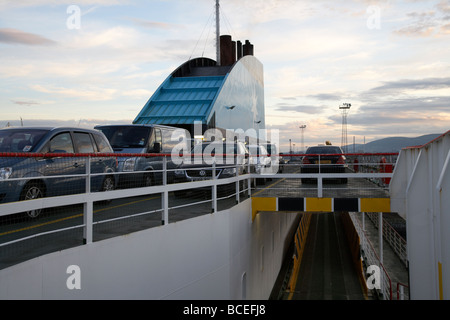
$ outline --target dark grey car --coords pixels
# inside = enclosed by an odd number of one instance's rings
[[[216,164],[215,174],[217,179],[229,178],[238,175],[249,173],[249,169],[250,154],[244,143],[238,141],[236,142],[204,142],[193,147],[190,158],[177,168],[175,172],[175,183],[211,180],[213,175],[213,168],[211,164],[214,157]],[[234,186],[223,185],[219,188],[229,192],[229,189],[234,190]],[[176,194],[181,195],[185,193],[181,191]],[[250,170],[254,170],[251,165]]]
[[[337,146],[328,145],[320,146],[314,146],[307,149],[306,154],[302,159],[301,168],[301,173],[327,173],[345,173],[348,166],[346,160],[346,158],[341,148]],[[302,183],[314,182],[317,179],[308,179],[302,178]],[[338,181],[342,183],[347,183],[347,178],[339,178]],[[324,179],[324,181],[332,180],[334,179]]]
[[[112,148],[106,138],[100,131],[78,128],[49,128],[22,127],[0,129],[0,203],[34,199],[45,197],[82,193],[86,191],[86,177],[80,175],[86,174],[87,157],[77,156],[77,154],[94,154],[98,153],[113,154]],[[91,174],[101,174],[91,176],[91,191],[107,191],[115,188],[115,179],[113,174],[116,170],[117,162],[116,158],[111,156],[91,157],[90,164]],[[37,217],[42,210],[34,210],[27,213],[32,217]]]

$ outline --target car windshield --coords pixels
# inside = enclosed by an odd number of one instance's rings
[[[277,150],[275,145],[273,145],[269,144],[268,146],[267,144],[267,152],[270,154],[277,154]]]
[[[257,146],[250,145],[249,147],[248,145],[248,149],[251,154],[256,155],[260,153],[259,147]]]
[[[338,147],[325,147],[320,146],[316,147],[312,147],[308,149],[306,153],[309,154],[342,154],[342,152],[340,148]]]
[[[35,129],[9,129],[5,130],[0,130],[0,152],[19,152],[17,153],[33,152],[37,144],[48,131],[49,130]]]
[[[112,126],[110,127],[99,127],[98,129],[104,133],[113,148],[144,148],[147,144],[151,128],[147,127],[118,126]]]

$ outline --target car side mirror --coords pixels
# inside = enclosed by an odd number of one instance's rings
[[[160,153],[161,151],[161,144],[159,143],[154,143],[153,149],[152,152],[155,153]]]

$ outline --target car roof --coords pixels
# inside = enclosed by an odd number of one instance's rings
[[[51,130],[49,131],[58,130],[78,131],[92,131],[96,132],[96,130],[87,128],[77,127],[68,127],[64,126],[64,127],[44,126],[22,126],[20,127],[10,127],[0,129],[2,130]]]
[[[5,128],[1,128],[0,130],[21,130],[25,129],[34,130],[51,130],[55,128],[53,127],[7,127]]]
[[[340,148],[339,146],[331,145],[318,145],[309,147],[310,148]]]

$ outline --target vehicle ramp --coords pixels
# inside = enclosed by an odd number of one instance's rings
[[[367,288],[363,279],[363,274],[361,262],[359,258],[359,242],[356,232],[352,226],[347,213],[330,212],[326,213],[304,214],[295,238],[295,246],[291,269],[287,286],[279,297],[284,300],[368,300]]]

